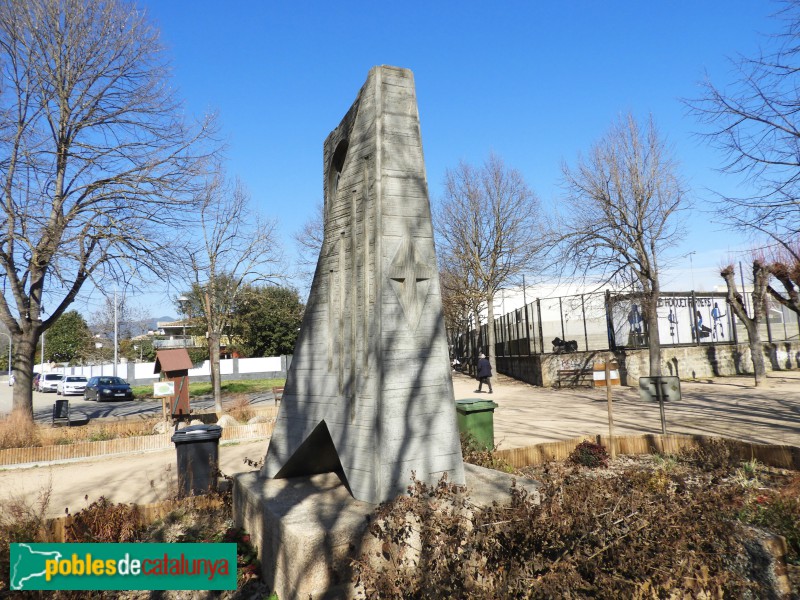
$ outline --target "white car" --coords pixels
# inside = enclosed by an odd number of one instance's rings
[[[67,395],[82,395],[87,384],[87,378],[82,376],[65,376],[57,385],[57,390],[58,394],[66,396]]]
[[[58,383],[65,377],[61,374],[48,373],[41,376],[38,382],[38,391],[43,392],[57,392]]]

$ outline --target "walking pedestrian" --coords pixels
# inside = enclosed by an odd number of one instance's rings
[[[474,393],[481,393],[483,384],[486,383],[489,389],[489,394],[493,393],[492,385],[490,379],[492,376],[492,371],[490,362],[482,352],[479,357],[477,368],[477,375],[479,382],[479,388]]]

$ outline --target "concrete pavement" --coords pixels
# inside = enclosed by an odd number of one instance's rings
[[[800,370],[771,374],[765,387],[755,389],[751,378],[727,378],[681,383],[682,400],[666,404],[667,432],[725,436],[753,442],[800,446]],[[33,468],[0,469],[0,506],[12,493],[33,501],[42,489],[51,488],[52,496],[48,513],[53,516],[63,514],[66,506],[73,512],[90,502],[102,495],[114,501],[147,503],[168,497],[175,482],[176,455],[174,449]],[[605,390],[601,388],[541,389],[501,376],[493,379],[493,395],[475,393],[476,381],[462,374],[454,374],[455,397],[490,399],[499,403],[494,415],[495,439],[500,448],[521,447],[584,435],[607,434],[608,416]],[[640,401],[637,389],[614,387],[613,394],[615,434],[661,433],[660,414],[656,403]],[[253,470],[242,461],[245,457],[255,460],[263,458],[269,441],[265,439],[220,446],[221,470],[228,475]],[[53,395],[46,395],[46,400],[52,407]]]

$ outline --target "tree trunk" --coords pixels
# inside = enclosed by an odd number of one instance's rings
[[[658,322],[658,317],[656,308],[658,295],[654,293],[651,297],[646,299],[645,314],[647,329],[649,360],[649,369],[651,377],[657,377],[662,375],[662,367],[660,337]]]
[[[32,389],[33,369],[35,362],[36,348],[40,330],[36,327],[31,328],[12,335],[13,341],[13,372],[14,378],[12,410],[21,414],[33,423]]]
[[[757,387],[761,385],[766,378],[766,368],[763,353],[763,346],[758,325],[754,321],[754,319],[746,319],[744,322],[748,336],[748,343],[751,353],[751,359],[753,364],[755,385]]]
[[[495,294],[491,293],[487,297],[487,315],[488,319],[487,328],[487,333],[488,355],[493,374],[496,374],[495,341],[494,314],[493,302]]]
[[[475,332],[474,341],[469,363],[469,372],[470,376],[476,376],[477,370],[476,371],[478,356],[481,351],[482,353],[482,336],[479,311],[475,307],[474,312]]]
[[[220,355],[220,335],[214,331],[209,331],[208,339],[209,355],[211,370],[211,378],[213,390],[213,395],[215,403],[215,411],[218,418],[222,416],[223,410],[222,406],[221,393]]]
[[[768,271],[758,259],[753,261],[753,278],[754,282],[753,301],[753,318],[749,317],[745,309],[742,295],[737,291],[735,280],[735,273],[732,265],[722,270],[721,275],[726,283],[728,304],[735,314],[744,324],[747,331],[752,363],[754,370],[754,379],[756,387],[760,386],[766,378],[766,367],[763,355],[763,346],[760,336],[759,326],[765,315],[764,304],[768,280]]]

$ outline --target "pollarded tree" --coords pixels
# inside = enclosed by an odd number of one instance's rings
[[[751,232],[759,232],[784,245],[793,243],[800,234],[800,155],[798,151],[800,141],[800,1],[788,0],[777,16],[786,23],[782,34],[769,38],[766,48],[755,58],[739,57],[731,61],[736,76],[731,84],[723,86],[716,85],[708,79],[703,83],[704,93],[700,99],[688,101],[695,113],[710,128],[706,135],[711,143],[726,155],[724,168],[727,172],[741,175],[757,191],[745,197],[725,197],[719,204],[721,214],[735,227]]]
[[[800,242],[783,244],[769,256],[766,265],[770,275],[780,283],[779,287],[768,285],[766,290],[773,299],[795,313],[800,316]]]
[[[494,300],[497,292],[516,283],[519,276],[536,268],[536,260],[542,252],[544,237],[541,231],[541,213],[538,199],[517,170],[507,167],[498,156],[491,154],[479,169],[462,162],[457,168],[446,172],[444,197],[435,214],[436,233],[440,241],[438,248],[443,263],[464,282],[470,282],[470,296],[478,296],[487,305],[488,327],[488,353],[491,364],[495,369]]]
[[[10,293],[0,299],[0,318],[14,336],[14,369],[18,385],[14,386],[13,408],[32,419],[31,377],[37,339],[63,314],[89,280],[100,286],[141,266],[159,269],[156,263],[170,245],[187,211],[192,212],[193,200],[187,193],[202,168],[210,121],[189,129],[182,120],[182,108],[173,96],[158,32],[142,12],[124,0],[5,0],[0,7],[0,261]]]
[[[739,292],[736,285],[734,267],[730,264],[722,270],[720,274],[725,281],[727,289],[727,301],[737,317],[746,327],[754,372],[755,386],[761,385],[766,377],[766,370],[763,352],[763,346],[760,334],[760,324],[766,319],[765,303],[769,278],[769,268],[761,259],[757,258],[753,260],[753,279],[752,316],[748,315],[743,297]]]
[[[633,283],[641,290],[643,318],[647,326],[650,374],[655,377],[661,374],[661,355],[656,308],[661,290],[659,264],[666,250],[683,238],[683,221],[680,213],[687,208],[688,202],[674,162],[652,119],[642,128],[630,114],[616,122],[603,138],[592,147],[587,157],[579,157],[576,167],[562,166],[567,194],[555,227],[561,263],[570,266],[572,272],[599,279],[605,283]]]

